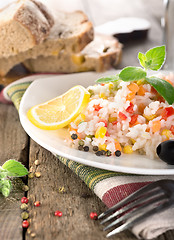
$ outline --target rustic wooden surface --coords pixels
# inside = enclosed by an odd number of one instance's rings
[[[0,195],[0,240],[29,240],[33,239],[42,240],[50,240],[55,239],[62,240],[73,240],[80,239],[93,240],[106,239],[105,234],[97,221],[92,221],[89,217],[90,211],[95,211],[99,213],[107,209],[104,205],[71,170],[60,162],[50,153],[41,147],[28,137],[22,128],[19,121],[18,114],[13,105],[8,105],[0,104],[0,165],[4,163],[7,159],[14,158],[20,161],[34,171],[42,173],[40,178],[33,178],[28,180],[29,192],[28,190],[29,206],[30,226],[27,232],[23,232],[21,226],[22,220],[20,216],[21,212],[20,207],[20,198],[25,195],[21,188],[22,180],[14,181],[13,191],[7,199]],[[111,4],[115,3],[115,8],[110,16],[112,18],[125,15],[132,16],[146,17],[150,21],[152,26],[147,39],[131,41],[124,45],[123,58],[119,68],[129,65],[137,65],[137,51],[145,52],[148,48],[161,44],[162,38],[162,32],[160,26],[160,19],[163,13],[162,6],[162,1],[156,0],[151,1],[141,0],[125,1],[125,9],[119,9],[118,0],[106,1]],[[135,240],[136,238],[128,230],[112,238],[119,240]],[[20,76],[13,72],[6,78],[1,78],[0,84],[7,84]],[[155,239],[157,240],[174,240],[174,231],[168,231],[168,232]],[[63,215],[60,219],[53,215],[56,210],[63,211]],[[36,201],[41,201],[41,206],[37,208],[32,204]],[[59,187],[64,187],[66,193],[59,193]],[[102,14],[95,23],[96,25],[102,21]],[[40,164],[36,167],[35,160],[38,160]],[[105,19],[109,17],[106,10]]]

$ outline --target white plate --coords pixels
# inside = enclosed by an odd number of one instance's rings
[[[93,153],[80,151],[72,148],[67,145],[64,140],[64,137],[66,133],[65,129],[47,131],[49,130],[42,130],[34,126],[28,119],[26,115],[27,111],[33,106],[53,98],[63,93],[73,86],[78,84],[82,85],[86,87],[94,84],[96,79],[104,75],[106,76],[116,74],[116,71],[109,71],[102,74],[94,73],[90,72],[88,73],[84,73],[61,75],[51,76],[34,81],[29,87],[26,91],[23,97],[20,105],[19,114],[21,123],[24,129],[29,136],[36,142],[46,149],[55,154],[62,156],[80,163],[99,168],[120,172],[133,173],[137,174],[160,175],[169,175],[174,174],[174,166],[168,165],[159,159],[160,160],[153,160],[149,159],[145,156],[140,155],[136,154],[124,155],[118,158],[114,157],[107,157],[103,156],[99,157]]]

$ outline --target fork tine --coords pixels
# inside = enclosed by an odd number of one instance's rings
[[[150,201],[141,206],[138,207],[132,211],[127,213],[127,214],[124,215],[114,221],[104,228],[104,231],[114,226],[119,223],[128,219],[129,217],[132,218],[138,213],[145,208],[155,203],[159,203],[158,202],[163,200],[166,199],[166,196],[162,195],[164,196],[159,197],[158,195],[157,197],[152,199],[152,201]]]
[[[98,219],[100,219],[104,217],[110,213],[123,206],[124,205],[125,205],[129,202],[135,199],[136,198],[140,197],[138,196],[146,192],[147,191],[153,190],[154,188],[158,186],[157,183],[158,182],[154,182],[152,183],[151,183],[143,187],[130,195],[124,199],[117,203],[117,204],[110,208],[106,211],[98,216]]]
[[[155,214],[165,210],[169,208],[173,205],[174,205],[173,199],[172,201],[169,202],[169,201],[162,204],[148,211],[144,214],[143,213],[136,218],[135,217],[132,221],[131,219],[122,225],[118,227],[112,231],[107,234],[106,237],[109,237],[115,235],[115,234],[123,231],[128,229],[129,228],[133,227],[135,225],[140,222],[141,222],[147,218]]]
[[[160,193],[164,193],[159,189],[155,190],[157,191],[153,191],[153,195],[147,196],[147,193],[146,196],[145,194],[146,198],[142,198],[144,195],[141,196],[141,198],[139,198],[125,206],[115,212],[111,215],[106,218],[102,221],[101,222],[100,224],[103,224],[114,218],[119,215],[124,213],[124,212],[128,211],[132,209],[138,205],[141,204],[146,201],[150,200],[150,199],[155,197],[157,195],[159,196]]]

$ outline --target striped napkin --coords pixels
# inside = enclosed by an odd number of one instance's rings
[[[107,207],[111,207],[115,204],[126,197],[130,194],[151,182],[161,179],[174,179],[174,176],[154,176],[134,175],[109,171],[88,166],[78,163],[60,156],[57,156],[59,160],[63,163],[79,176],[94,193],[105,203]],[[174,223],[173,219],[174,213],[174,208],[167,210],[162,213],[152,217],[141,223],[140,223],[131,229],[137,238],[142,239],[150,239],[154,238],[167,231],[174,228]],[[26,77],[15,82],[14,82],[3,89],[0,93],[0,102],[5,103],[13,103],[18,111],[20,102],[24,93],[33,80],[40,78],[46,77],[51,75],[34,75],[32,76]]]

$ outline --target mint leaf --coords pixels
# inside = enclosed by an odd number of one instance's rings
[[[8,176],[20,177],[24,176],[28,174],[28,170],[19,162],[13,159],[11,159],[7,161],[3,164],[2,168],[8,171]]]
[[[109,76],[100,78],[95,81],[98,83],[103,83],[114,82],[119,80],[119,78],[118,73],[117,75]]]
[[[146,69],[155,70],[155,71],[160,69],[162,66],[165,60],[165,46],[160,46],[151,49],[147,51],[145,55],[144,54],[140,52],[138,55],[138,58],[141,65],[142,66]]]
[[[119,78],[124,81],[132,81],[139,80],[145,78],[147,74],[142,68],[138,67],[133,67],[129,66],[131,67],[127,67],[122,70],[119,74]]]
[[[1,180],[0,190],[5,197],[8,197],[10,193],[11,187],[11,181],[7,179],[6,179],[2,181]]]
[[[146,78],[146,81],[152,86],[156,89],[156,90],[170,105],[174,103],[174,87],[168,82],[157,77],[153,76],[151,77]]]

